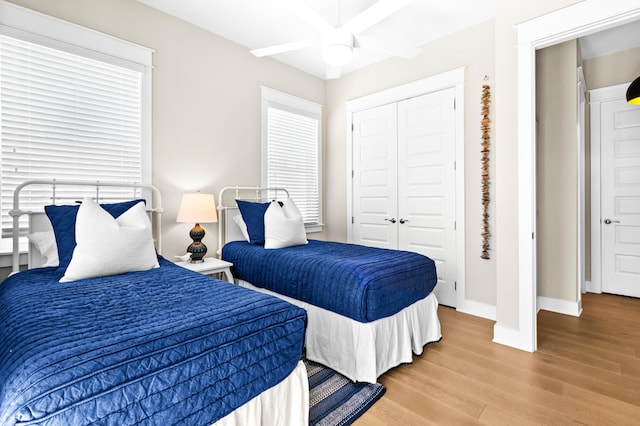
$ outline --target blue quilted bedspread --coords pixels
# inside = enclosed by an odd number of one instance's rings
[[[413,252],[383,249],[343,243],[310,240],[309,244],[281,249],[267,249],[241,241],[231,242],[223,247],[222,258],[234,264],[234,276],[260,287],[315,305],[361,322],[368,322],[392,315],[413,303],[429,295],[437,283],[436,269],[433,259]]]
[[[22,272],[6,279],[0,286],[0,425],[132,425],[209,425],[282,380],[293,371],[301,356],[306,315],[303,310],[281,300],[185,270],[161,258],[161,267],[153,270],[67,283],[57,282],[61,275],[52,268],[43,268]]]

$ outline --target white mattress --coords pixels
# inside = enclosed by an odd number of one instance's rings
[[[308,425],[309,405],[308,377],[304,362],[300,361],[295,369],[285,380],[257,396],[215,423],[214,426],[243,426],[264,425],[293,426]]]
[[[437,313],[438,303],[434,293],[391,316],[367,323],[362,323],[313,305],[254,286],[246,281],[238,280],[238,284],[258,291],[276,296],[305,309],[308,316],[306,336],[306,358],[327,366],[354,381],[375,383],[378,377],[390,369],[402,363],[410,363],[414,354],[421,355],[425,344],[441,340],[441,330]]]

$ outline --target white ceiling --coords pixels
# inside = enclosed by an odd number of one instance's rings
[[[640,20],[609,29],[590,35],[582,37],[579,40],[582,56],[582,58],[586,60],[605,55],[633,48],[640,47]]]
[[[249,50],[306,39],[320,40],[321,36],[319,32],[280,4],[279,0],[137,0],[143,3],[184,20],[246,47],[249,56]],[[403,45],[418,47],[426,43],[495,17],[495,0],[413,0],[409,5],[363,32],[364,36]],[[640,46],[640,21],[580,38],[580,44],[583,58],[588,59],[622,50]],[[335,26],[339,26],[377,2],[377,0],[297,0],[306,4]],[[311,47],[272,56],[276,59],[321,78],[325,78],[326,66],[322,59],[322,46],[318,44]],[[342,75],[387,58],[384,54],[355,49],[354,59],[342,68]]]
[[[244,46],[249,50],[306,39],[320,39],[321,34],[288,10],[278,6],[278,0],[137,0],[143,3],[175,16]],[[492,18],[495,14],[495,0],[454,0],[446,1],[424,0],[413,0],[409,5],[365,31],[361,35],[399,44],[417,47],[428,42]],[[312,8],[334,26],[338,26],[374,4],[378,0],[299,0]],[[298,51],[278,54],[274,58],[321,78],[325,77],[326,66],[322,59],[322,46],[316,45]],[[387,55],[356,49],[354,59],[342,68],[342,74],[358,69],[389,57]]]

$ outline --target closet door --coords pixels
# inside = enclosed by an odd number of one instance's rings
[[[455,203],[455,114],[454,105],[455,89],[448,89],[398,102],[398,249],[422,253],[436,261],[438,276],[438,284],[435,291],[440,304],[456,307],[455,283],[456,273]]]
[[[398,241],[397,210],[397,105],[394,103],[354,113],[353,117],[353,241],[359,244],[377,247],[395,249]]]

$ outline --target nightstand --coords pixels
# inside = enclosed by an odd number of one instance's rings
[[[180,262],[176,262],[176,264],[187,269],[206,275],[217,273],[224,273],[227,281],[234,284],[234,280],[230,270],[233,265],[232,263],[222,260],[210,257],[204,257],[203,262],[193,263],[184,261]]]

